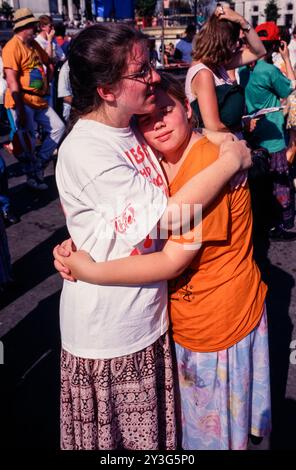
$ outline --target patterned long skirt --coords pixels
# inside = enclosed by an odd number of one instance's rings
[[[178,366],[182,413],[182,440],[183,448],[187,450],[243,450],[247,448],[249,434],[256,436],[264,436],[270,433],[271,425],[268,338],[266,310],[264,312],[259,325],[246,337],[230,348],[217,352],[203,353],[193,352],[176,344],[176,353]]]
[[[172,450],[176,448],[175,404],[172,361],[170,344],[168,334],[165,334],[152,345],[139,352],[125,356],[111,359],[93,360],[76,357],[62,349],[61,358],[61,448],[67,450],[92,450],[96,449],[105,450],[117,449],[150,450],[167,449]]]

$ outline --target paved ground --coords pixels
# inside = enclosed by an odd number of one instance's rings
[[[9,168],[12,198],[22,218],[20,223],[7,229],[16,283],[14,290],[0,299],[0,337],[4,345],[4,365],[0,365],[0,416],[1,426],[0,447],[29,449],[36,448],[57,449],[59,444],[59,399],[58,395],[59,383],[58,361],[59,357],[58,305],[61,282],[53,267],[51,253],[55,244],[65,238],[66,234],[63,215],[58,200],[53,174],[53,167],[49,167],[47,179],[50,189],[46,194],[38,196],[26,188],[18,166],[12,157],[4,155]],[[290,343],[296,336],[293,327],[296,323],[296,291],[295,284],[296,262],[296,242],[291,243],[275,243],[270,246],[260,247],[260,261],[265,279],[269,285],[268,306],[270,337],[273,414],[273,432],[270,441],[265,441],[259,446],[250,448],[267,449],[296,449],[296,366],[290,363]]]

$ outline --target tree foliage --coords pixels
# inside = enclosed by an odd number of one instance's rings
[[[278,18],[281,16],[278,13],[279,9],[276,0],[269,0],[264,11],[264,12],[266,16],[266,21],[272,21],[276,23]]]
[[[14,10],[7,1],[3,1],[1,6],[0,9],[0,15],[5,17],[7,19],[12,19],[14,11]]]
[[[154,15],[157,0],[136,0],[135,3],[135,7],[137,16],[142,17],[149,17]]]

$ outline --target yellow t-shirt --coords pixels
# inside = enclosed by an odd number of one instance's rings
[[[47,80],[43,65],[48,65],[50,60],[47,54],[36,41],[33,41],[31,48],[25,45],[21,39],[15,35],[5,46],[2,51],[3,67],[11,69],[17,72],[23,92],[23,100],[25,104],[38,109],[48,107],[48,104],[44,97],[48,90]],[[7,89],[5,96],[5,108],[14,108],[15,104],[9,89]],[[29,93],[25,93],[27,89]]]
[[[188,268],[176,280],[169,282],[170,312],[174,340],[182,346],[196,352],[210,352],[222,350],[230,347],[242,339],[251,332],[260,320],[267,289],[261,278],[259,270],[253,259],[251,203],[249,189],[241,187],[233,192],[227,187],[211,206],[203,213],[202,226],[202,246]],[[193,176],[216,160],[218,155],[218,148],[204,138],[194,144],[177,175],[170,185],[170,195],[174,194]],[[177,240],[172,236],[173,240],[180,243],[189,243],[183,238]]]

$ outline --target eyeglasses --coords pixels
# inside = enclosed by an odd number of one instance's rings
[[[153,71],[155,70],[152,64],[148,63],[147,62],[144,66],[143,64],[142,70],[131,74],[122,76],[121,79],[129,79],[137,81],[141,83],[148,83],[151,79]]]

